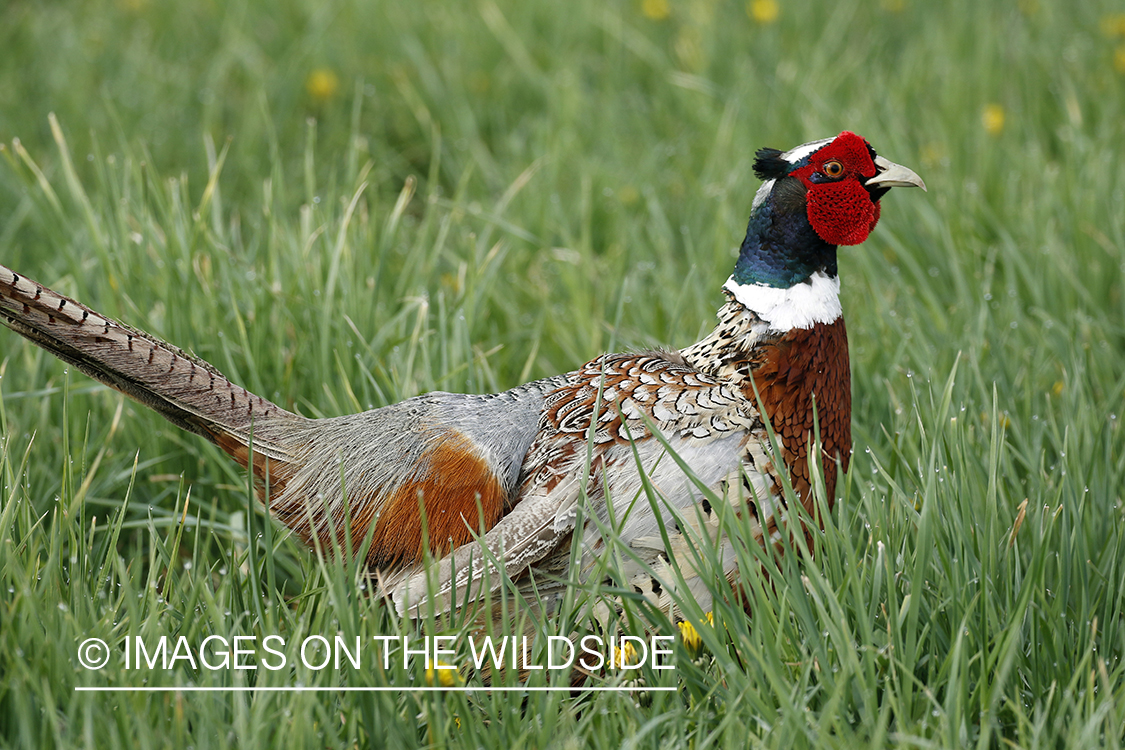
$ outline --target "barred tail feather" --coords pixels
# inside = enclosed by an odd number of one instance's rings
[[[293,424],[306,420],[232,383],[210,364],[157,338],[110,319],[85,306],[0,265],[0,322],[93,378],[156,411],[178,427],[206,437],[246,466],[252,433],[255,453],[285,463],[293,458],[282,437]]]

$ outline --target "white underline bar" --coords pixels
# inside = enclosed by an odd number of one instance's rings
[[[391,686],[377,687],[359,687],[351,686],[329,687],[266,686],[260,687],[241,686],[223,687],[193,686],[182,687],[112,686],[75,686],[75,692],[152,692],[156,693],[171,692],[396,692],[409,693],[432,692],[628,692],[646,690],[654,692],[668,692],[676,690],[675,686],[665,687],[587,687],[583,688],[540,686],[516,687],[507,686],[491,687],[480,686],[448,687],[420,687],[404,688]]]

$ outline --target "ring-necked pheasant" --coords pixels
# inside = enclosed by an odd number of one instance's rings
[[[206,362],[142,332],[116,322],[0,266],[0,315],[7,326],[93,377],[152,408],[180,427],[209,438],[269,486],[264,496],[273,515],[306,541],[331,551],[349,516],[353,540],[372,534],[367,564],[401,612],[413,612],[426,597],[426,575],[438,584],[432,600],[441,608],[477,595],[486,579],[494,588],[500,580],[484,561],[494,557],[511,577],[567,573],[573,534],[583,534],[581,570],[590,569],[605,544],[597,523],[579,518],[608,518],[612,502],[620,541],[632,548],[631,583],[668,603],[668,558],[678,558],[691,594],[707,608],[709,591],[690,573],[690,535],[642,499],[641,466],[658,494],[700,533],[713,525],[713,509],[667,451],[669,446],[703,483],[750,516],[758,541],[774,540],[785,520],[782,471],[806,508],[811,505],[811,464],[823,466],[828,501],[834,498],[837,462],[846,469],[851,451],[849,359],[837,277],[837,246],[862,243],[880,218],[880,199],[893,186],[925,186],[914,172],[877,155],[863,138],[848,132],[786,151],[760,149],[753,169],[764,182],[753,201],[748,228],[712,334],[683,350],[603,355],[575,371],[490,396],[431,393],[368,412],[329,419],[307,420],[233,384]],[[784,467],[773,464],[763,416],[768,417],[780,443]],[[816,411],[823,458],[808,455]],[[437,570],[423,567],[427,544]],[[724,565],[734,566],[734,554],[723,554]]]

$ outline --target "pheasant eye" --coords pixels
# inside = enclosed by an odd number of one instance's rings
[[[825,175],[831,178],[838,178],[843,174],[844,168],[840,162],[834,160],[828,162],[823,166],[822,171]]]

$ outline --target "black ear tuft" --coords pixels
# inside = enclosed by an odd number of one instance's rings
[[[753,167],[755,173],[762,181],[784,177],[788,172],[792,165],[782,158],[780,150],[769,148],[761,148],[756,153],[756,157]]]

